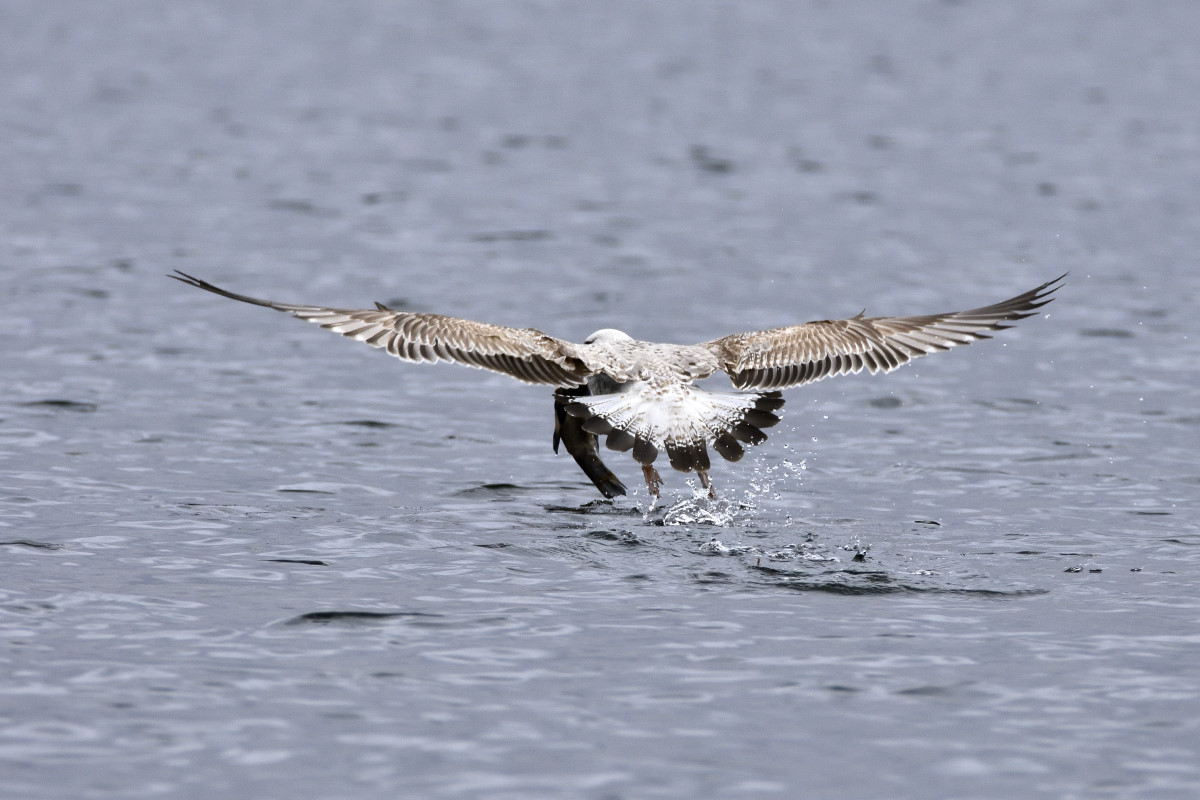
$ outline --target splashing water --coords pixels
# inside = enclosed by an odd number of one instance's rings
[[[743,556],[749,554],[754,554],[760,552],[757,548],[751,545],[725,545],[715,536],[707,542],[701,545],[697,548],[697,552],[704,555],[719,556]]]
[[[793,460],[787,457],[777,464],[765,465],[760,461],[756,462],[753,470],[754,474],[743,494],[742,506],[757,512],[759,502],[765,499],[776,501],[782,498],[780,486],[793,483],[797,489],[803,481],[803,472],[808,468],[805,459]],[[783,523],[786,527],[792,524],[791,514],[786,514]],[[791,451],[791,447],[785,444],[785,450]]]
[[[768,465],[756,459],[752,477],[740,500],[709,497],[707,491],[693,479],[686,480],[693,496],[672,503],[663,510],[661,518],[656,519],[660,499],[652,496],[647,497],[648,502],[636,501],[644,521],[670,526],[705,525],[724,527],[731,525],[743,518],[753,518],[759,509],[759,504],[763,499],[782,500],[781,486],[790,483],[800,484],[807,466],[803,459],[794,460],[786,458],[779,463]],[[792,524],[791,515],[787,513],[783,522],[784,527]]]
[[[778,501],[782,496],[776,486],[793,481],[797,484],[802,483],[803,478],[802,473],[808,468],[804,459],[794,460],[787,458],[774,465],[763,465],[757,462],[754,468],[754,475],[744,493],[744,502],[751,507],[755,507],[755,500],[765,498]]]
[[[700,496],[679,501],[670,506],[663,515],[662,525],[711,525],[724,527],[733,523],[738,511],[744,507],[734,501],[719,499],[709,499],[706,492]]]

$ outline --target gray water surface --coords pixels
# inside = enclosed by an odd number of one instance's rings
[[[0,781],[11,798],[1186,798],[1200,795],[1200,216],[1199,5],[1106,2],[874,3],[41,3],[0,1],[0,287],[5,321],[0,371]],[[678,343],[822,317],[937,312],[995,302],[1071,270],[1057,301],[1009,332],[882,377],[850,376],[788,392],[783,422],[743,462],[716,467],[717,502],[698,499],[678,472],[653,509],[643,492],[604,502],[567,456],[552,454],[550,392],[476,370],[404,364],[284,316],[196,291],[163,277],[177,267],[238,291],[288,301],[368,308],[372,302],[541,329],[577,342],[601,326]],[[607,457],[631,489],[641,482],[634,462]]]

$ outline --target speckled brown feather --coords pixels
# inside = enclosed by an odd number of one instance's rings
[[[170,276],[185,283],[228,298],[281,311],[339,334],[363,342],[408,362],[450,362],[500,372],[525,382],[564,387],[580,386],[591,372],[575,354],[573,345],[531,328],[519,329],[434,314],[395,311],[378,304],[376,309],[358,310],[280,303],[234,293],[182,272]]]
[[[872,373],[890,371],[914,358],[989,337],[985,332],[1008,328],[1008,324],[1027,317],[1051,300],[1051,295],[1061,284],[1064,275],[1011,299],[977,309],[933,315],[865,318],[862,314],[849,319],[816,321],[794,326],[731,335],[703,344],[713,354],[738,389],[780,389],[807,384],[827,377],[866,370]]]

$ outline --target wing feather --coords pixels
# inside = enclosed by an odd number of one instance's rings
[[[521,329],[432,314],[395,311],[377,303],[374,309],[357,310],[279,303],[230,292],[179,270],[171,277],[189,285],[232,299],[277,310],[379,349],[405,361],[429,363],[443,361],[499,372],[525,382],[572,388],[583,384],[592,371],[579,356],[574,345],[531,328]]]
[[[850,319],[814,321],[794,326],[731,335],[699,345],[712,352],[738,389],[783,389],[846,373],[890,371],[917,357],[992,337],[984,331],[1002,330],[1027,317],[1053,299],[1052,294],[1061,286],[1066,274],[1026,292],[996,304],[971,310],[923,316],[866,318],[862,313]]]

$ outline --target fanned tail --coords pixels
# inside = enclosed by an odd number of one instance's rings
[[[607,435],[607,448],[623,452],[632,450],[634,459],[644,465],[651,465],[664,448],[672,467],[680,472],[707,471],[711,466],[708,450],[709,445],[726,460],[739,461],[746,452],[743,444],[758,445],[767,439],[763,429],[779,423],[778,410],[785,404],[780,391],[727,394],[708,392],[690,385],[635,382],[626,385],[623,392],[587,397],[572,398],[564,407],[568,415],[580,420],[582,430],[595,435]]]

